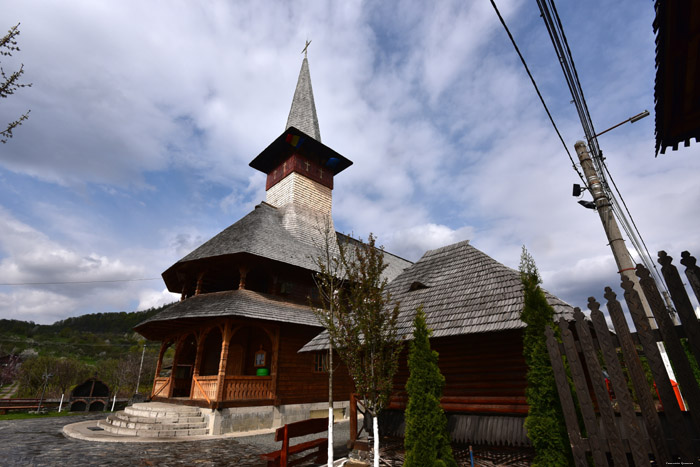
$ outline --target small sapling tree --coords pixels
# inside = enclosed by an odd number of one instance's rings
[[[404,467],[458,467],[453,456],[447,431],[447,420],[440,404],[445,380],[438,367],[438,353],[430,349],[429,337],[431,333],[426,324],[426,318],[423,309],[419,306],[413,322],[414,329],[408,361],[410,375],[406,387],[408,395],[408,402],[405,414],[405,437],[404,444],[406,452]]]
[[[547,301],[546,297],[540,286],[541,280],[533,258],[523,245],[519,270],[524,290],[524,308],[520,317],[526,325],[523,340],[523,352],[528,369],[526,395],[529,408],[525,423],[527,434],[534,447],[536,455],[532,466],[566,466],[572,464],[572,457],[567,432],[546,345],[545,326],[550,325],[557,333],[558,327],[553,325],[554,311]]]
[[[339,250],[339,258],[345,279],[345,284],[338,290],[337,299],[334,303],[337,308],[332,325],[327,326],[331,344],[346,365],[355,387],[373,421],[374,453],[374,466],[379,467],[379,436],[378,415],[388,402],[392,390],[393,378],[398,366],[398,357],[401,350],[401,341],[397,333],[397,325],[399,310],[398,304],[394,304],[390,295],[386,291],[387,279],[381,277],[386,267],[383,250],[375,246],[375,237],[370,234],[367,243],[348,244]]]
[[[327,217],[317,221],[318,233],[316,247],[319,251],[319,256],[313,259],[317,268],[317,273],[313,276],[318,292],[318,300],[312,300],[311,307],[320,322],[332,335],[335,331],[339,295],[345,281],[345,272],[342,259],[345,253],[345,248],[337,243],[337,237],[331,218]],[[333,446],[334,442],[333,425],[334,421],[333,400],[333,377],[334,373],[333,358],[333,341],[329,339],[328,364],[327,368],[329,381],[328,410],[328,466],[332,467],[334,459]]]

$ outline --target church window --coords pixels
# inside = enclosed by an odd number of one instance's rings
[[[324,351],[322,352],[318,352],[315,354],[314,365],[314,372],[322,372],[327,373],[329,365],[328,364],[328,352]]]

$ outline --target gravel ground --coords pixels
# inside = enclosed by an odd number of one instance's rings
[[[105,413],[77,416],[36,419],[0,421],[0,466],[62,466],[66,465],[115,466],[236,466],[244,467],[265,466],[259,455],[279,448],[279,443],[275,443],[273,434],[194,441],[184,441],[168,443],[104,443],[78,440],[65,437],[62,431],[64,425],[89,420],[105,418]],[[336,458],[346,455],[345,442],[348,438],[348,423],[341,423],[336,426]]]

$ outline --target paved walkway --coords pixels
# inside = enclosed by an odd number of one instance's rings
[[[89,441],[65,437],[63,431],[64,425],[93,421],[106,418],[104,413],[79,416],[0,421],[0,464],[4,466],[62,466],[66,465],[127,466],[232,466],[250,467],[267,465],[257,456],[278,448],[273,433],[250,436],[230,436],[194,441],[162,442],[106,442]],[[348,423],[338,423],[336,427],[336,458],[345,454],[344,443],[348,438]],[[94,426],[94,422],[80,425]]]

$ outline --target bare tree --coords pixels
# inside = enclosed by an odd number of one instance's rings
[[[61,394],[66,394],[67,391],[71,386],[88,378],[90,374],[90,371],[86,365],[77,360],[70,358],[61,358],[55,362],[51,370],[53,375],[52,382],[53,385],[60,390]]]
[[[24,71],[22,63],[17,71],[6,74],[4,69],[0,66],[0,98],[6,98],[14,93],[17,89],[25,87],[31,87],[31,83],[24,84],[19,81]],[[13,52],[19,51],[16,38],[20,35],[19,23],[10,28],[5,36],[0,39],[0,56],[11,56]],[[13,136],[13,130],[17,127],[21,125],[23,121],[27,120],[30,110],[29,110],[16,120],[10,122],[4,130],[0,131],[0,142],[5,143]]]

